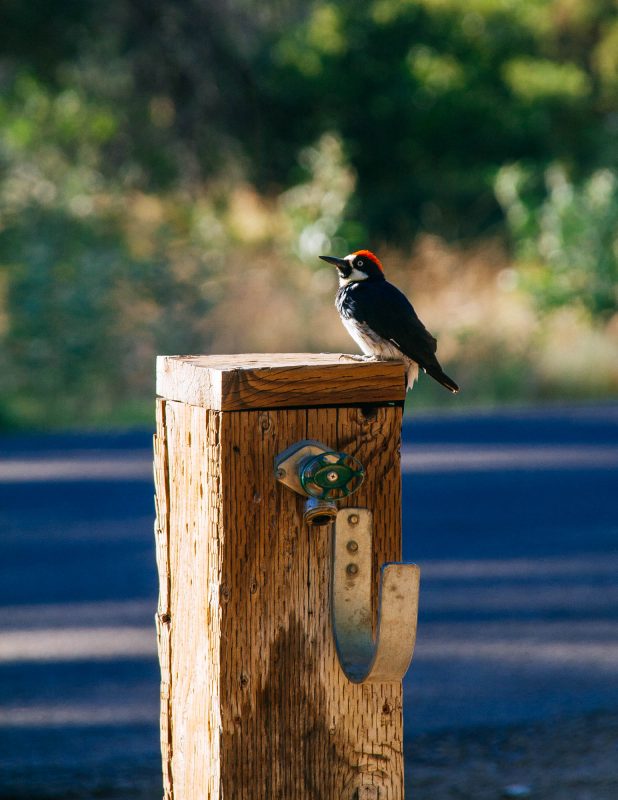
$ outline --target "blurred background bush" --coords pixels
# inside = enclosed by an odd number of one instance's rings
[[[320,2],[235,0],[110,0],[106,4],[75,0],[5,0],[0,18],[0,426],[119,425],[151,420],[155,353],[354,349],[333,308],[336,277],[316,256],[367,247],[379,252],[392,280],[409,293],[426,324],[439,336],[441,358],[463,386],[464,404],[618,395],[618,15],[615,0],[384,0]],[[447,394],[423,380],[412,401],[419,405],[451,402]]]

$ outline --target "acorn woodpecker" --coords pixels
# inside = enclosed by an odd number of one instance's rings
[[[460,387],[444,373],[436,357],[437,341],[427,330],[403,293],[393,285],[386,281],[380,260],[369,250],[359,250],[343,258],[319,256],[325,261],[337,267],[340,287],[336,296],[336,306],[345,327],[368,358],[392,360],[403,360],[407,368],[407,389],[411,388],[418,375],[419,367],[451,392],[457,393]]]

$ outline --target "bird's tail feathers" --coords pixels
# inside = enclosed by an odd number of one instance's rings
[[[427,369],[427,373],[439,383],[450,391],[455,394],[459,392],[460,388],[457,383],[453,380],[440,368]]]

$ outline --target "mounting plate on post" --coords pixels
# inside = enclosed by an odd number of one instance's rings
[[[350,681],[357,683],[399,681],[403,678],[411,662],[416,638],[420,569],[415,564],[389,563],[382,566],[381,574],[377,624],[375,641],[372,630],[372,512],[363,508],[345,508],[338,512],[333,532],[333,554],[331,596],[332,627],[341,667]]]

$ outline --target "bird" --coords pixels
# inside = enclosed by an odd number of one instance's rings
[[[411,389],[419,374],[419,368],[455,395],[459,390],[458,384],[444,372],[436,356],[437,341],[425,327],[407,298],[398,288],[386,280],[382,264],[377,256],[369,250],[358,250],[342,258],[330,256],[318,256],[324,261],[335,266],[338,270],[339,284],[335,304],[343,324],[364,353],[360,358],[367,360],[403,360],[406,366],[407,378],[407,389]]]

